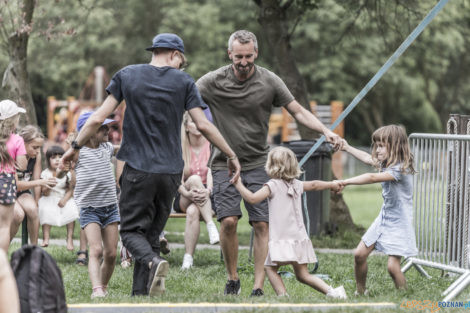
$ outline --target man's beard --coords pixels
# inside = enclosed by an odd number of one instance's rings
[[[243,76],[247,76],[251,71],[254,66],[254,63],[248,63],[244,66],[243,66],[240,64],[238,64],[234,65],[238,73]]]

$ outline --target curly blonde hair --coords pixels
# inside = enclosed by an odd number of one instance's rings
[[[288,181],[299,177],[302,172],[300,169],[297,159],[293,151],[285,147],[278,146],[273,149],[269,152],[267,162],[265,166],[266,173],[272,178],[281,179]]]
[[[402,164],[400,169],[403,173],[407,172],[412,174],[416,173],[413,163],[414,163],[414,158],[411,152],[405,128],[400,125],[387,125],[376,130],[372,135],[372,158],[379,168],[387,168],[397,164]],[[388,154],[386,160],[381,163],[378,161],[377,154],[377,147],[379,142],[385,145]]]

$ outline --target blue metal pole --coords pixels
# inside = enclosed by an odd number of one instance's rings
[[[407,49],[421,33],[434,18],[443,8],[449,0],[440,0],[436,5],[398,48],[390,58],[386,62],[367,84],[340,115],[336,121],[331,125],[330,129],[334,130],[344,119],[357,105],[389,69],[395,62]],[[322,136],[313,146],[301,160],[299,164],[301,167],[318,148],[325,140],[325,136]]]

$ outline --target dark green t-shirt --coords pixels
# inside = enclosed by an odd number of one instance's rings
[[[208,105],[211,111],[214,123],[230,146],[237,154],[243,170],[250,170],[264,165],[269,148],[267,143],[268,125],[273,105],[277,107],[285,106],[295,99],[284,83],[276,74],[264,68],[255,65],[255,73],[247,80],[239,81],[235,76],[231,65],[227,65],[205,75],[199,79],[196,83],[203,99]],[[212,159],[212,170],[227,169],[226,157],[218,150],[214,148]]]

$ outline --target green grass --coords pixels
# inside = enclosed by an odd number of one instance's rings
[[[258,303],[335,303],[340,301],[327,298],[323,295],[309,287],[298,282],[292,277],[284,279],[290,297],[276,297],[267,279],[265,283],[265,296],[260,298],[249,298],[253,282],[253,266],[248,260],[247,251],[240,251],[238,271],[242,282],[242,294],[238,297],[227,297],[223,295],[223,290],[226,279],[225,269],[218,250],[197,250],[195,257],[195,267],[188,271],[180,271],[181,262],[184,251],[180,249],[174,249],[168,258],[171,266],[166,285],[168,292],[161,297],[154,298],[142,297],[130,297],[132,278],[132,268],[123,269],[118,265],[109,284],[109,296],[103,299],[95,300],[90,300],[91,286],[88,276],[87,268],[74,265],[75,255],[63,247],[51,246],[46,249],[56,260],[62,272],[68,304],[83,303],[138,303],[147,302],[175,303],[188,302],[192,303],[205,302]],[[399,304],[403,301],[420,300],[440,301],[443,297],[439,294],[450,285],[453,279],[449,278],[441,278],[441,272],[436,270],[428,270],[432,278],[428,280],[420,276],[416,270],[412,269],[406,274],[409,288],[404,291],[395,289],[386,269],[387,258],[383,256],[370,256],[369,261],[368,287],[371,296],[365,297],[354,297],[353,293],[355,289],[352,255],[322,254],[318,252],[319,266],[318,273],[326,275],[330,278],[327,283],[335,287],[343,284],[349,297],[348,302],[358,303],[363,302],[390,302]],[[458,299],[463,301],[469,297],[469,293],[467,289]],[[369,312],[365,309],[348,311],[351,312]],[[20,246],[16,244],[11,247],[10,252]],[[287,265],[283,270],[292,271]]]

